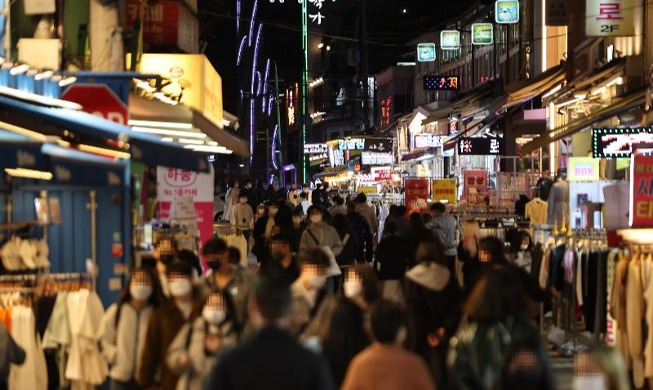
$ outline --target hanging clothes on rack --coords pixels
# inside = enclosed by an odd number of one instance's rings
[[[548,205],[546,201],[544,201],[538,197],[536,197],[528,202],[525,207],[525,218],[530,219],[531,225],[542,224],[547,224],[547,219]]]

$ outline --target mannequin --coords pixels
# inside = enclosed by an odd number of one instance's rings
[[[548,200],[548,211],[547,220],[548,224],[552,225],[556,228],[562,227],[569,218],[569,185],[566,180],[567,176],[567,172],[566,168],[560,168],[557,172],[555,184],[551,188]]]

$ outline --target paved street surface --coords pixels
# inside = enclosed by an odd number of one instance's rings
[[[549,354],[556,384],[556,390],[571,390],[573,387],[573,375],[574,362],[573,358],[563,356],[554,350],[551,350]]]

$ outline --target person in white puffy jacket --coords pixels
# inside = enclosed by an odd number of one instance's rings
[[[136,377],[150,317],[153,311],[163,300],[163,295],[155,274],[149,269],[137,268],[131,273],[129,284],[123,289],[117,302],[109,307],[102,320],[99,331],[99,337],[102,348],[102,352],[110,366],[110,375],[111,390],[128,390],[140,388],[136,382]]]
[[[167,359],[168,367],[176,374],[180,376],[176,390],[202,390],[205,379],[215,362],[219,352],[235,346],[239,337],[239,333],[234,321],[234,305],[230,302],[231,296],[227,293],[212,292],[206,299],[201,316],[197,318],[191,323],[184,325],[168,348]]]

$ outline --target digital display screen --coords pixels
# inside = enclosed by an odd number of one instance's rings
[[[424,79],[424,90],[459,90],[459,76],[445,76],[429,75],[425,75],[423,81]]]

